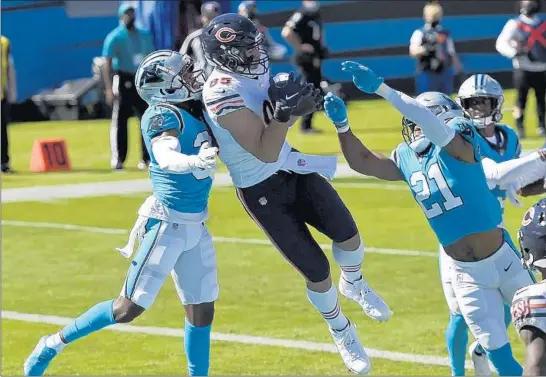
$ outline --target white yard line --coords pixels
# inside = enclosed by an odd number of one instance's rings
[[[85,183],[15,188],[5,189],[1,191],[1,203],[19,202],[48,201],[56,199],[95,197],[114,195],[126,195],[147,192],[152,193],[152,186],[149,179],[140,179],[136,180],[131,180],[109,181]],[[407,190],[406,186],[389,183],[384,183],[377,179],[357,173],[353,170],[345,163],[339,163],[336,172],[335,178],[344,178],[357,177],[363,179],[365,182],[350,183],[333,181],[335,186],[342,188],[380,189],[402,191]],[[216,173],[213,185],[215,187],[227,187],[232,186],[231,178],[228,173]],[[523,150],[523,155],[529,152],[529,150]]]
[[[2,203],[18,202],[25,201],[41,201],[68,198],[74,198],[95,197],[113,195],[120,195],[147,192],[152,192],[152,186],[149,179],[140,179],[136,180],[129,180],[111,181],[71,184],[4,189],[1,193],[1,199]],[[340,178],[363,176],[349,168],[347,164],[343,163],[338,165],[335,177]],[[214,179],[213,186],[218,187],[232,186],[232,182],[228,173],[216,173]]]
[[[41,222],[32,222],[20,221],[2,220],[1,226],[10,226],[32,228],[44,228],[79,231],[89,232],[103,234],[117,234],[121,235],[128,234],[127,230],[123,229],[83,226],[72,224],[68,224]],[[434,252],[415,250],[397,249],[370,247],[366,247],[366,252],[393,255],[418,256],[438,258],[438,254]],[[213,237],[213,241],[219,243],[234,243],[260,245],[271,245],[270,241],[265,239],[238,238],[224,237]],[[326,249],[331,249],[332,244],[320,244],[321,248]]]
[[[272,346],[313,351],[332,353],[338,352],[334,345],[329,343],[322,343],[307,341],[301,341],[246,335],[242,335],[219,333],[213,332],[211,336],[213,340],[220,341],[255,345]],[[401,362],[406,362],[430,365],[449,366],[449,359],[446,357],[412,354],[375,349],[369,348],[365,348],[370,357],[384,359]],[[182,338],[184,335],[184,330],[180,328],[152,327],[148,326],[139,326],[123,324],[117,324],[104,328],[108,330],[122,332]],[[2,311],[2,319],[7,319],[19,321],[64,326],[72,322],[72,318],[38,314],[23,313],[11,311]],[[472,368],[471,363],[467,360],[466,368]]]

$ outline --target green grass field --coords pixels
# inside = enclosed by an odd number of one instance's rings
[[[370,283],[388,302],[395,314],[389,322],[378,324],[367,318],[358,305],[341,297],[342,310],[357,324],[360,337],[366,347],[387,352],[374,352],[372,375],[448,375],[449,368],[438,364],[447,356],[443,339],[448,313],[441,289],[436,257],[437,243],[420,210],[403,184],[382,186],[380,181],[353,179],[337,179],[334,184],[356,219],[361,233],[370,251],[365,257],[364,272]],[[113,249],[126,243],[126,237],[121,230],[131,228],[146,193],[35,202],[27,201],[2,204],[2,311],[66,317],[75,317],[97,302],[118,296],[129,262]],[[210,205],[211,216],[208,225],[214,237],[238,238],[234,240],[220,239],[215,245],[218,253],[220,292],[213,331],[217,333],[270,338],[331,344],[331,339],[324,322],[307,301],[302,279],[271,245],[258,243],[266,238],[242,209],[231,187],[213,188]],[[146,173],[137,171],[111,172],[109,166],[108,121],[88,121],[84,122],[54,122],[14,125],[10,130],[13,166],[20,173],[2,177],[2,189],[71,183],[146,178]],[[181,337],[128,332],[103,331],[67,347],[46,372],[53,375],[182,375],[187,372]],[[330,352],[223,340],[213,342],[211,374],[218,375],[348,375],[338,354]],[[389,153],[400,140],[400,116],[383,101],[352,102],[350,112],[353,130],[372,148]],[[21,375],[23,361],[41,336],[58,330],[60,325],[3,318],[2,323],[2,375]],[[62,137],[66,139],[74,172],[36,174],[28,172],[30,151],[34,138]],[[184,321],[183,312],[172,283],[168,282],[151,309],[134,322],[136,326],[181,329]],[[292,144],[303,152],[339,154],[335,132],[321,114],[316,122],[324,134],[302,136],[296,128],[289,133]],[[525,210],[508,206],[506,220],[509,231],[514,235]],[[138,161],[137,125],[134,121],[131,130],[130,168]],[[378,253],[377,249],[420,250],[430,252],[420,256]],[[517,358],[523,361],[523,348],[512,327],[510,333]],[[524,142],[524,149],[536,148],[544,142],[540,138],[531,138]],[[76,229],[44,228],[44,224],[77,224]],[[534,135],[535,125],[529,122],[528,135]],[[107,233],[84,227],[115,229]],[[331,270],[337,282],[340,273],[334,266]],[[324,236],[316,234],[321,243],[330,243]],[[505,122],[512,124],[511,114],[507,111]],[[512,103],[513,93],[508,93],[507,106]],[[526,207],[537,198],[524,199]],[[430,356],[433,363],[423,359],[422,355]]]

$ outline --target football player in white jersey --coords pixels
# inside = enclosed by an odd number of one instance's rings
[[[541,282],[525,287],[517,291],[513,299],[511,310],[514,323],[517,330],[526,347],[526,354],[523,375],[536,376],[546,376],[546,279]],[[522,221],[518,236],[524,266],[541,274],[543,279],[546,278],[546,198],[543,198],[527,210]]]
[[[321,92],[310,84],[303,84],[291,74],[280,74],[270,80],[268,55],[263,45],[264,37],[249,19],[235,14],[225,14],[215,18],[204,28],[201,38],[205,55],[216,67],[205,83],[203,98],[208,114],[212,131],[219,146],[219,157],[227,165],[239,198],[249,215],[260,227],[286,259],[303,275],[307,285],[307,297],[329,325],[330,332],[345,364],[353,373],[364,374],[370,370],[370,361],[359,340],[355,327],[340,310],[336,288],[332,285],[329,262],[321,248],[309,231],[309,224],[331,239],[334,259],[341,268],[340,290],[343,295],[359,303],[370,317],[378,321],[385,321],[393,314],[382,299],[371,289],[362,276],[361,266],[364,254],[364,247],[354,220],[338,194],[323,176],[331,178],[335,172],[337,161],[335,156],[314,156],[294,151],[286,141],[287,131],[298,117],[316,111],[322,103]]]

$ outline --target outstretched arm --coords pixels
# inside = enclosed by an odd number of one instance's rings
[[[362,91],[369,94],[375,93],[381,96],[391,103],[401,114],[418,125],[424,134],[431,142],[437,146],[445,149],[449,154],[458,159],[467,162],[476,162],[473,145],[467,141],[453,129],[446,124],[434,114],[426,107],[413,98],[386,85],[382,77],[378,77],[372,70],[355,62],[347,61],[342,63],[342,70],[352,74],[354,84]]]
[[[403,176],[394,162],[386,156],[374,152],[370,150],[354,135],[350,129],[345,105],[341,99],[329,92],[325,98],[324,104],[326,115],[332,122],[336,128],[343,154],[349,165],[352,169],[362,174],[376,177],[383,180],[396,181],[403,180]]]
[[[512,183],[516,183],[519,187],[523,187],[545,177],[546,175],[546,149],[541,149],[519,158],[506,161],[501,163],[497,163],[487,157],[481,160],[488,183],[493,186],[505,186]]]

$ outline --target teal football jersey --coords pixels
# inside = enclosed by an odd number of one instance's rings
[[[200,213],[206,209],[212,184],[211,170],[197,170],[193,172],[182,174],[161,169],[154,156],[151,146],[151,140],[167,130],[174,129],[179,131],[178,139],[181,147],[181,153],[188,155],[197,155],[202,144],[207,141],[211,143],[211,136],[206,125],[181,108],[168,104],[156,104],[149,107],[144,114],[141,121],[141,129],[144,140],[151,159],[150,166],[150,176],[153,187],[153,195],[165,206],[179,212],[186,213]]]
[[[479,233],[491,230],[499,226],[502,221],[502,213],[498,201],[489,189],[482,166],[480,152],[481,139],[469,122],[462,121],[449,124],[474,147],[475,157],[477,162],[471,163],[462,162],[454,158],[446,151],[434,145],[422,156],[417,155],[406,143],[399,144],[393,154],[393,158],[410,188],[415,199],[420,206],[441,244],[445,247],[470,234]]]
[[[498,163],[500,163],[520,157],[521,151],[521,145],[517,133],[509,126],[502,124],[498,124],[496,127],[499,133],[502,134],[503,142],[500,148],[488,142],[485,138],[480,136],[480,149],[482,157],[486,157]],[[507,195],[505,190],[497,186],[491,190],[499,202],[504,212],[504,204]]]

